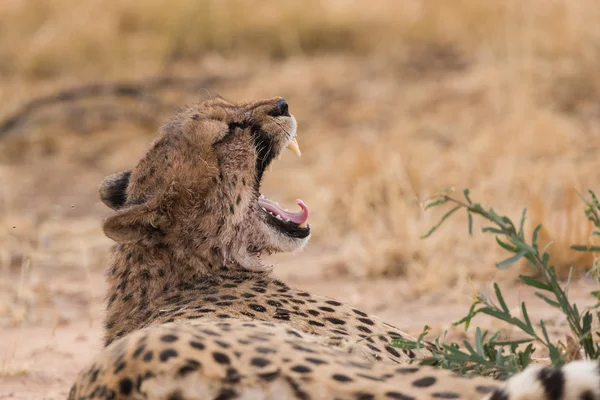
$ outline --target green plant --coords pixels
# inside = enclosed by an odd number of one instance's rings
[[[462,209],[467,212],[468,232],[472,234],[474,216],[478,216],[491,223],[481,231],[495,235],[497,244],[513,255],[495,265],[501,269],[507,268],[524,258],[537,273],[537,277],[518,275],[522,282],[535,290],[535,295],[564,314],[576,344],[575,349],[569,353],[578,353],[582,350],[586,359],[600,359],[600,345],[594,342],[592,332],[595,311],[600,303],[590,309],[580,310],[576,304],[570,302],[568,296],[570,277],[564,285],[559,282],[555,269],[550,263],[547,247],[539,250],[537,242],[541,224],[534,229],[529,244],[526,239],[524,228],[526,217],[526,209],[524,209],[517,227],[507,216],[500,215],[492,208],[486,209],[471,200],[469,190],[463,190],[464,200],[451,197],[448,192],[436,196],[426,201],[425,210],[448,204],[452,206],[442,217],[422,238],[430,237],[451,215]],[[499,341],[500,331],[492,334],[477,327],[473,344],[465,340],[462,348],[456,343],[449,344],[437,337],[434,342],[434,356],[421,362],[427,365],[436,365],[464,374],[474,374],[492,376],[499,379],[505,379],[529,365],[536,350],[534,344],[538,343],[547,348],[552,366],[562,366],[572,355],[561,350],[561,346],[552,342],[543,321],[539,320],[539,327],[532,322],[524,302],[520,304],[520,316],[512,314],[507,306],[499,286],[494,282],[494,299],[478,294],[467,315],[455,323],[455,326],[463,324],[467,330],[476,314],[486,314],[516,327],[526,335],[526,339]],[[586,216],[596,227],[600,229],[600,203],[594,193],[590,191],[591,200],[584,199]],[[417,342],[394,341],[393,345],[400,347],[423,347],[423,339],[429,330],[427,325]],[[599,246],[575,245],[571,248],[580,251],[600,251]],[[591,271],[598,280],[598,261]],[[591,293],[596,299],[600,299],[600,290]],[[600,320],[600,312],[595,312],[596,321]],[[593,235],[600,236],[600,231],[594,231]]]

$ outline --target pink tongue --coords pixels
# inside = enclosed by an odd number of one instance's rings
[[[296,199],[296,203],[300,206],[301,210],[300,212],[294,213],[287,211],[283,209],[273,201],[263,196],[258,200],[258,204],[263,208],[277,216],[278,214],[283,221],[290,221],[296,224],[300,225],[306,222],[308,218],[308,209],[301,199]]]

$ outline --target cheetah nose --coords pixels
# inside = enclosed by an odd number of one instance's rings
[[[290,115],[288,107],[288,104],[285,99],[280,99],[276,104],[272,111],[268,114],[274,117],[286,116],[289,117]]]

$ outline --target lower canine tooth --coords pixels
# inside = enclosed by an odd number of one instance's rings
[[[261,207],[263,211],[268,212],[266,209],[267,208]]]
[[[283,220],[282,219],[280,215],[278,215],[275,217],[279,220]]]

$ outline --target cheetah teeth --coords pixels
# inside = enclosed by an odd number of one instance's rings
[[[301,152],[296,138],[293,138],[287,145],[286,147],[292,151],[299,157],[301,157]]]

